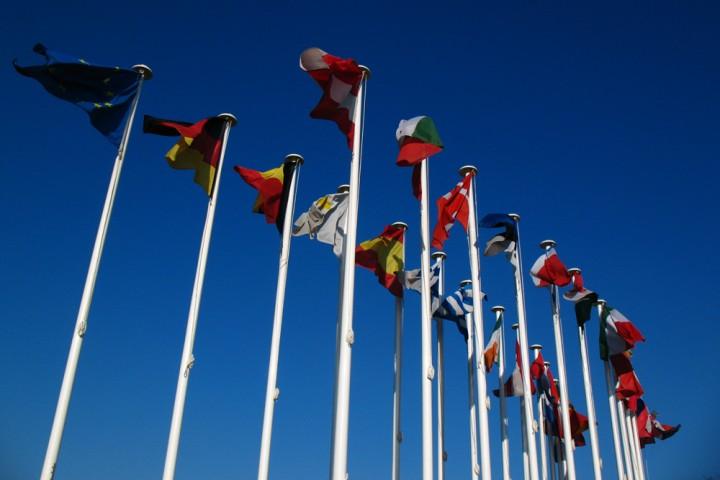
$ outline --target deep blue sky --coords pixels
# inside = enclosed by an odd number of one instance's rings
[[[477,165],[479,213],[516,211],[521,214],[525,271],[539,254],[538,241],[553,237],[567,266],[582,266],[587,284],[633,320],[648,338],[633,358],[650,407],[667,423],[683,423],[680,435],[646,450],[651,479],[701,479],[720,474],[714,439],[720,421],[714,401],[720,390],[712,372],[718,340],[717,247],[720,236],[716,221],[720,98],[720,7],[710,2],[622,2],[584,7],[526,2],[507,5],[330,3],[311,7],[288,3],[127,2],[114,5],[45,1],[5,6],[0,48],[4,116],[0,165],[1,266],[0,293],[0,478],[23,480],[39,475],[92,245],[115,152],[108,142],[93,130],[82,111],[45,93],[37,83],[16,74],[10,64],[13,56],[32,61],[35,42],[100,63],[151,65],[156,77],[144,89],[138,112],[190,121],[228,110],[240,119],[230,136],[207,272],[176,479],[252,479],[256,474],[279,246],[277,230],[249,211],[256,194],[230,170],[235,163],[264,170],[278,165],[286,153],[299,152],[307,159],[300,178],[297,213],[348,179],[349,153],[335,125],[307,117],[321,91],[297,65],[300,52],[311,45],[370,65],[358,240],[377,235],[390,221],[408,222],[408,266],[419,264],[418,207],[410,192],[409,170],[394,167],[397,121],[424,113],[434,117],[447,148],[430,163],[433,200],[454,186],[460,164]],[[58,468],[57,479],[157,479],[161,474],[206,200],[189,173],[170,170],[162,158],[172,139],[142,135],[138,121],[132,135],[102,263]],[[318,479],[328,475],[338,264],[329,247],[300,238],[293,240],[279,376],[282,393],[276,411],[271,473],[274,479]],[[357,272],[349,466],[352,479],[382,479],[390,473],[393,300],[368,271]],[[403,478],[420,478],[419,297],[407,295],[402,465]],[[469,469],[464,344],[451,328],[447,348],[447,478],[464,478]],[[493,304],[505,304],[508,324],[516,319],[511,268],[502,258],[482,259],[483,286]],[[530,341],[546,345],[546,358],[555,364],[548,293],[531,287],[526,277]],[[609,479],[615,470],[594,318],[590,345],[602,451]],[[572,309],[563,304],[571,400],[586,412]],[[449,286],[469,275],[464,234],[455,228],[447,245]],[[510,401],[514,478],[521,476],[517,401]],[[490,415],[494,473],[499,474],[498,409],[494,402]],[[576,451],[580,478],[590,478],[590,447]],[[485,331],[493,325],[487,309]]]

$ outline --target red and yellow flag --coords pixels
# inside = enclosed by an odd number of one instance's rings
[[[240,175],[245,182],[257,190],[258,194],[253,207],[253,212],[256,213],[264,214],[267,223],[275,223],[279,231],[282,233],[286,207],[288,198],[289,181],[294,169],[288,163],[284,163],[276,168],[262,172],[239,166],[234,167],[235,171]]]
[[[379,236],[361,243],[356,249],[356,256],[355,260],[357,265],[374,271],[381,284],[397,297],[403,297],[403,288],[397,273],[404,270],[404,228],[389,225]]]

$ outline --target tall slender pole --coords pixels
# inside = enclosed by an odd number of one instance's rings
[[[622,402],[615,399],[615,402],[617,406],[618,414],[618,421],[620,426],[620,430],[623,448],[623,454],[626,468],[625,470],[628,480],[638,480],[635,474],[635,467],[632,460],[632,454],[630,449],[629,438],[627,430],[627,425],[625,419],[625,411]]]
[[[637,470],[636,477],[640,480],[645,480],[645,474],[642,462],[641,452],[638,435],[636,415],[628,410],[627,412],[628,430],[631,441],[631,449],[634,454],[634,459]]]
[[[438,473],[437,480],[444,480],[445,476],[445,463],[447,458],[447,454],[445,450],[445,438],[444,419],[445,421],[444,398],[445,383],[444,376],[444,343],[443,320],[439,318],[435,321],[437,336],[437,368],[438,372],[437,393],[438,404],[437,425],[437,434],[438,438],[437,445],[437,451]],[[439,262],[438,294],[441,298],[444,293],[444,261],[447,255],[443,252],[435,252],[430,256]]]
[[[267,480],[269,471],[270,453],[275,403],[279,397],[280,391],[277,385],[277,377],[285,295],[287,272],[289,262],[292,227],[299,168],[304,162],[303,157],[297,154],[288,154],[285,159],[285,163],[292,166],[293,171],[289,181],[288,197],[283,225],[278,270],[278,275],[271,344],[262,432],[258,474],[258,480]]]
[[[222,145],[211,196],[209,197],[205,224],[201,241],[195,279],[191,299],[184,343],[179,370],[177,386],[167,448],[163,476],[163,480],[172,480],[175,473],[183,415],[190,373],[195,361],[193,351],[204,278],[218,196],[219,187],[230,128],[237,123],[236,117],[228,113],[224,113],[217,116],[225,121]]]
[[[478,412],[480,432],[480,458],[481,476],[483,480],[491,480],[489,426],[488,418],[489,400],[487,395],[486,374],[483,351],[484,340],[483,317],[483,295],[481,286],[480,265],[477,237],[477,227],[475,199],[475,176],[478,170],[473,166],[464,166],[459,169],[460,176],[472,175],[468,196],[468,208],[469,212],[468,227],[468,241],[473,297],[473,319],[475,334],[476,365],[477,371],[476,378],[478,394]]]
[[[140,64],[132,67],[139,75],[138,87],[130,109],[116,157],[109,184],[99,224],[78,312],[57,404],[42,470],[40,476],[41,480],[49,480],[54,477],[65,425],[84,336],[87,330],[87,323],[102,254],[126,151],[136,111],[144,81],[152,79],[152,71],[148,66]]]
[[[527,324],[524,293],[524,286],[522,272],[522,260],[520,234],[519,228],[520,218],[518,214],[512,213],[508,215],[516,221],[517,243],[511,257],[514,269],[519,329],[518,332],[520,340],[523,387],[524,411],[524,418],[528,420],[525,425],[525,430],[528,441],[531,480],[539,480],[536,442],[532,427],[534,423],[532,401],[531,385],[529,366],[529,350]]]
[[[401,423],[401,395],[402,373],[402,345],[403,333],[404,301],[403,297],[395,297],[395,307],[394,372],[393,397],[393,420],[392,475],[392,480],[400,480],[400,448],[402,440]],[[396,222],[392,225],[407,231],[407,224],[400,222]],[[404,266],[405,263],[405,250],[403,247],[403,255],[402,260]]]
[[[359,197],[365,98],[365,89],[370,72],[367,67],[361,66],[363,73],[358,91],[353,120],[355,131],[353,142],[347,215],[346,219],[347,225],[346,236],[343,247],[342,265],[342,299],[340,310],[337,350],[337,361],[335,385],[335,400],[332,433],[330,479],[335,480],[345,480],[347,475],[347,461],[350,395],[351,362],[352,346],[354,342],[353,319],[355,267],[355,253]]]
[[[474,347],[475,343],[475,335],[471,313],[464,316],[468,333],[467,348],[468,391],[469,420],[470,426],[470,452],[471,476],[472,480],[479,480],[480,466],[478,462],[477,414],[477,404],[475,400],[474,388],[475,380],[475,358],[477,354]],[[472,283],[471,280],[465,280],[460,284],[461,288]]]
[[[623,414],[626,426],[628,446],[633,467],[634,476],[636,480],[643,480],[643,475],[638,462],[638,458],[633,437],[632,421],[632,417],[630,412],[623,406]]]
[[[584,325],[578,325],[578,332],[584,387],[585,397],[588,414],[588,418],[590,437],[590,441],[594,476],[595,480],[602,480],[602,461],[600,456],[597,425],[597,419],[595,409],[592,387],[588,348],[586,334],[586,330]],[[571,268],[567,270],[573,277],[582,271],[578,268]]]
[[[550,285],[552,309],[554,332],[558,365],[558,371],[560,391],[561,414],[563,430],[564,457],[567,465],[568,479],[575,480],[575,468],[572,435],[569,413],[569,396],[567,380],[567,376],[564,353],[562,327],[560,315],[559,294],[559,288],[555,285]],[[540,245],[546,252],[557,244],[550,240],[544,240]]]
[[[496,315],[496,320],[500,322],[500,336],[498,354],[498,385],[500,404],[500,430],[501,440],[503,480],[510,480],[510,464],[509,449],[508,420],[506,406],[506,398],[504,386],[505,366],[505,350],[504,327],[504,306],[495,306],[491,309]]]
[[[625,480],[626,478],[622,449],[622,443],[619,429],[617,405],[615,395],[614,383],[612,380],[612,375],[608,361],[604,361],[604,370],[611,421],[612,433],[617,472],[619,480]],[[603,309],[606,302],[601,299],[598,302],[598,316],[602,318]]]
[[[542,425],[542,433],[546,435],[546,442],[549,443],[548,448],[548,467],[550,471],[550,477],[552,480],[556,480],[556,475],[557,473],[555,464],[557,455],[556,454],[556,437],[552,433],[552,427],[548,433],[547,425],[550,421],[543,418]],[[550,368],[550,362],[544,361],[544,367],[546,371]],[[545,403],[537,405],[539,409],[544,410]],[[544,393],[540,396],[543,401],[547,401],[546,395]]]
[[[537,395],[538,399],[537,405],[538,413],[538,420],[540,443],[541,473],[542,480],[547,480],[547,449],[545,431],[544,413],[543,409],[544,403],[544,394],[538,389]],[[543,347],[539,344],[534,344],[529,347],[533,350],[535,360],[537,360]]]
[[[522,445],[523,473],[524,480],[529,480],[530,470],[528,448],[528,439],[526,427],[526,419],[524,415],[524,399],[520,398],[520,403],[521,433]],[[516,331],[516,341],[519,342],[517,330],[518,330],[519,325],[516,323],[512,325],[512,329]]]
[[[558,441],[557,437],[553,436],[549,436],[549,441],[551,445],[550,452],[550,476],[551,480],[558,480],[558,445],[557,446]]]

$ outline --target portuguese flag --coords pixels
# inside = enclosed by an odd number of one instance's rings
[[[284,163],[276,168],[262,172],[235,165],[234,169],[246,183],[258,191],[258,194],[252,209],[254,213],[264,214],[268,224],[275,223],[278,231],[282,233],[291,180],[295,170],[292,164]]]
[[[404,228],[388,225],[379,236],[361,243],[356,249],[356,255],[355,260],[357,265],[374,271],[380,283],[394,295],[398,297],[403,297],[403,288],[397,273],[404,271]]]
[[[222,134],[225,121],[219,117],[212,117],[201,120],[193,124],[188,122],[161,119],[145,115],[143,129],[144,133],[148,133],[166,136],[181,136],[180,140],[167,152],[165,157],[172,169],[195,170],[194,180],[208,195],[212,195],[214,183],[222,145]]]

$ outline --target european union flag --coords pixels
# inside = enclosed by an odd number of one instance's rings
[[[140,74],[133,70],[93,65],[82,59],[49,51],[43,44],[37,44],[32,50],[46,58],[43,65],[21,66],[14,59],[13,64],[18,73],[38,80],[48,92],[57,97],[75,104],[89,114],[91,124],[115,145],[119,147],[124,123],[139,85]]]

